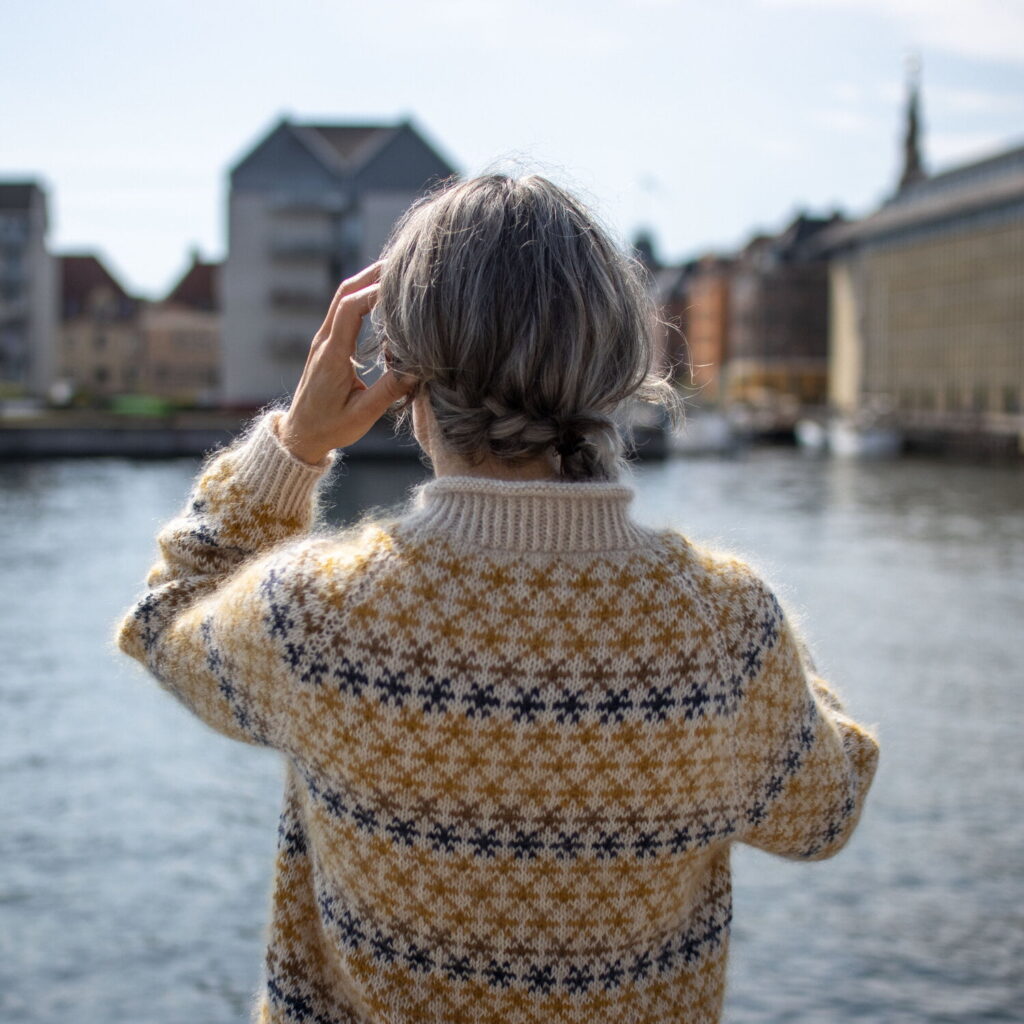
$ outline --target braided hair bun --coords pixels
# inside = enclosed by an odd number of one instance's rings
[[[636,264],[617,248],[595,218],[575,197],[537,175],[516,179],[498,174],[449,184],[414,205],[397,226],[385,250],[379,297],[374,316],[389,365],[416,378],[425,388],[445,447],[470,460],[489,456],[519,462],[548,452],[557,455],[562,478],[573,481],[614,479],[622,461],[623,439],[611,414],[628,397],[661,403],[675,413],[680,400],[665,379],[652,371],[657,318]]]

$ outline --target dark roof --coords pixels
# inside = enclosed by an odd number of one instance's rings
[[[823,232],[820,240],[823,249],[834,250],[863,241],[889,238],[922,228],[928,228],[976,214],[1024,205],[1024,146],[1014,148],[984,159],[956,167],[907,187],[873,213],[858,221],[838,225]]]
[[[411,121],[347,123],[297,122],[283,116],[264,137],[232,166],[230,173],[232,187],[260,190],[292,189],[298,180],[305,189],[339,190],[338,201],[349,202],[348,191],[361,186],[363,173],[374,167],[377,172],[377,186],[402,190],[410,188],[420,189],[428,183],[454,175],[456,170],[447,159],[442,157]],[[379,166],[375,162],[386,152],[392,155]]]
[[[0,209],[11,210],[27,210],[31,208],[34,195],[42,195],[42,189],[34,182],[12,182],[8,183],[0,183]]]
[[[74,316],[88,308],[90,296],[99,288],[110,288],[115,296],[122,300],[122,308],[127,315],[134,310],[135,300],[127,294],[119,283],[96,256],[89,254],[60,256],[61,306],[64,316]]]
[[[215,311],[219,308],[218,283],[220,264],[215,262],[203,262],[194,254],[192,264],[167,296],[165,302],[204,311]]]
[[[898,192],[890,201],[889,205],[919,200],[928,197],[990,182],[996,182],[1024,172],[1024,144],[966,164],[959,165],[937,174],[925,177]]]
[[[653,296],[658,303],[665,304],[679,299],[683,294],[690,272],[689,266],[683,265],[661,267],[652,273],[651,278]]]
[[[797,263],[818,257],[821,250],[819,239],[828,235],[835,225],[845,223],[841,214],[837,212],[827,217],[813,217],[800,212],[789,225],[776,235],[758,234],[752,237],[739,254],[740,263],[754,264],[760,269],[781,264]]]

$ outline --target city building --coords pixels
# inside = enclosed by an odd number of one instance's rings
[[[669,375],[677,384],[689,384],[690,365],[685,339],[688,311],[688,298],[687,287],[691,264],[668,265],[663,263],[657,254],[654,236],[649,229],[643,228],[635,234],[632,244],[632,255],[642,267],[650,296],[657,308],[660,324],[653,361],[657,372]]]
[[[918,85],[912,80],[907,106],[903,166],[899,185],[892,198],[871,215],[829,233],[831,306],[829,395],[833,407],[846,417],[860,421],[887,420],[908,438],[1012,448],[1024,445],[1024,145],[932,175],[925,174],[919,151]]]
[[[234,407],[256,406],[291,390],[299,378],[312,337],[320,325],[338,282],[376,259],[396,219],[428,186],[455,173],[453,168],[408,121],[395,124],[300,124],[284,118],[231,169],[228,217],[228,254],[224,269],[223,402]]]
[[[46,244],[48,223],[46,194],[37,182],[0,182],[0,398],[31,395],[46,396],[52,382],[54,371],[54,341],[57,303],[55,266]]]
[[[210,406],[218,402],[221,365],[221,344],[222,322],[220,295],[221,263],[202,261],[199,252],[193,250],[190,266],[163,301],[145,304],[140,310],[143,351],[139,391],[165,399],[177,405]]]
[[[658,349],[655,355],[656,365],[659,371],[668,374],[676,384],[689,385],[691,369],[686,339],[689,320],[689,280],[692,264],[682,264],[674,266],[660,266],[651,271],[651,287],[661,320]]]
[[[688,276],[684,332],[689,372],[683,383],[694,389],[693,402],[698,406],[715,406],[723,399],[723,368],[729,356],[730,288],[733,260],[724,256],[708,255],[696,261],[691,267]]]
[[[190,265],[165,299],[149,303],[129,295],[103,262],[93,254],[60,256],[61,304],[58,374],[67,398],[81,404],[103,402],[116,396],[143,395],[181,406],[216,404],[220,367],[220,343],[219,264],[203,261],[197,252],[192,252]]]
[[[119,394],[139,392],[143,385],[144,343],[140,314],[140,301],[129,294],[98,257],[92,254],[58,256],[60,319],[57,364],[57,376],[66,398],[86,403]]]
[[[826,404],[828,374],[828,266],[815,245],[816,235],[839,222],[839,216],[816,218],[801,214],[780,234],[773,236],[757,235],[742,250],[731,267],[728,303],[728,359],[724,399],[729,405],[740,403],[757,410],[767,427],[792,428],[802,408]]]

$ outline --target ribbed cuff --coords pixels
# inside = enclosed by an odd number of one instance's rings
[[[263,416],[254,426],[249,436],[235,453],[234,479],[258,501],[271,506],[283,518],[302,517],[310,513],[313,494],[318,484],[333,464],[334,454],[329,454],[321,464],[314,466],[297,459],[280,442],[274,428],[281,412],[274,411]]]

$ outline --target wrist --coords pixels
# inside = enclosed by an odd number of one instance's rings
[[[274,433],[280,443],[294,458],[311,466],[321,466],[332,449],[310,440],[297,431],[289,419],[288,414],[284,413],[273,420],[271,425]]]

